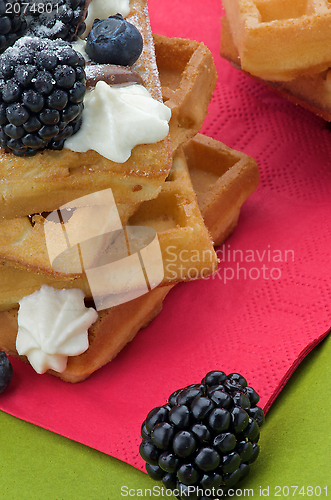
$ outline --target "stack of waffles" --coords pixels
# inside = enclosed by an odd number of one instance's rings
[[[168,138],[156,144],[136,146],[127,162],[120,165],[105,159],[93,151],[78,154],[71,151],[41,153],[32,158],[18,158],[3,152],[3,180],[0,184],[2,192],[0,244],[0,306],[1,310],[0,349],[27,362],[26,356],[19,356],[16,349],[19,301],[46,285],[59,289],[79,288],[84,292],[87,305],[95,305],[95,297],[84,268],[72,269],[72,254],[69,259],[70,269],[65,258],[55,270],[51,260],[45,234],[49,212],[63,212],[63,207],[68,208],[73,200],[111,188],[122,227],[151,229],[157,234],[164,272],[156,284],[149,283],[147,293],[136,293],[131,300],[116,302],[116,296],[126,292],[120,282],[113,294],[111,305],[98,308],[98,318],[88,331],[89,348],[81,354],[69,357],[64,372],[48,371],[68,382],[82,381],[113,358],[161,309],[164,297],[176,283],[205,277],[216,271],[218,260],[213,246],[223,243],[236,226],[242,204],[255,189],[258,182],[258,167],[253,159],[199,133],[216,83],[216,72],[210,52],[202,43],[151,35],[145,1],[131,2],[131,22],[137,24],[144,35],[145,55],[135,63],[135,69],[141,74],[148,89],[156,99],[159,91],[163,102],[172,110]],[[116,244],[113,235],[95,248],[90,256],[93,262]],[[80,225],[79,212],[73,211],[71,221],[61,220],[57,226]]]
[[[239,69],[259,79],[269,87],[295,103],[303,106],[326,120],[331,122],[331,47],[330,43],[331,29],[331,6],[329,0],[295,0],[291,1],[281,0],[222,0],[226,15],[222,18],[221,55]]]

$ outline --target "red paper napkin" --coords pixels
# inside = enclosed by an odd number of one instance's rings
[[[221,369],[228,373],[238,371],[245,375],[248,381],[261,395],[260,405],[267,410],[299,362],[325,335],[331,324],[331,282],[330,259],[331,237],[331,166],[330,162],[331,138],[330,131],[324,122],[308,112],[285,101],[248,77],[242,75],[219,57],[219,45],[221,5],[214,0],[207,0],[202,4],[196,0],[181,0],[181,2],[150,0],[151,25],[155,32],[169,36],[190,37],[204,42],[213,52],[219,76],[217,87],[202,132],[254,157],[260,166],[261,176],[260,186],[244,205],[236,232],[218,252],[221,260],[219,270],[213,278],[176,286],[165,300],[162,313],[121,352],[116,359],[83,383],[71,385],[49,375],[38,376],[29,366],[13,359],[15,375],[11,387],[1,396],[0,406],[4,411],[111,455],[142,469],[144,464],[138,455],[141,424],[149,410],[164,403],[173,390],[198,381],[211,369]]]

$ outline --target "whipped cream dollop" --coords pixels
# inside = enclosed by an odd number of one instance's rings
[[[98,314],[94,308],[85,308],[84,293],[79,289],[56,289],[44,284],[40,289],[32,294],[21,299],[18,315],[18,332],[16,342],[16,347],[18,354],[27,356],[30,363],[37,373],[41,374],[50,369],[61,373],[66,369],[68,356],[76,356],[87,350],[89,345],[88,338],[88,328],[96,321]]]
[[[124,163],[130,157],[132,149],[139,144],[149,144],[158,142],[167,136],[169,129],[168,123],[171,116],[171,110],[167,106],[153,98],[143,85],[137,84],[122,86],[111,86],[103,81],[98,81],[94,88],[86,92],[84,103],[83,119],[81,127],[78,132],[66,140],[64,146],[76,152],[85,152],[92,149],[112,161],[119,163]]]
[[[130,13],[130,9],[129,0],[93,0],[89,5],[86,20],[85,18],[86,29],[83,35],[83,37],[89,32],[92,26],[95,19],[105,19],[109,17],[118,13],[122,15],[124,18]]]

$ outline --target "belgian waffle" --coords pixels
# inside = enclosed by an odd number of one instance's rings
[[[154,35],[156,58],[161,82],[163,99],[172,112],[171,119],[169,125],[173,152],[181,144],[196,134],[202,125],[216,84],[217,75],[211,52],[204,44],[192,40],[176,38],[168,38],[164,36]]]
[[[242,69],[265,80],[278,81],[290,80],[304,74],[320,73],[330,67],[331,57],[331,6],[329,0],[313,0],[309,1],[295,0],[222,0],[233,38],[234,44],[238,51]]]
[[[327,121],[331,121],[331,69],[329,68],[319,73],[315,73],[299,76],[297,78],[287,81],[270,81],[261,79],[251,74],[249,75],[257,79],[269,88],[275,91],[292,102],[301,106],[321,117]],[[227,17],[222,17],[221,47],[221,53],[222,57],[230,61],[235,68],[242,69],[241,62],[238,51],[234,43]]]
[[[156,230],[161,249],[164,271],[163,284],[205,277],[215,272],[217,265],[217,258],[208,232],[203,222],[187,168],[184,152],[179,148],[174,156],[172,169],[157,198],[143,203],[139,209],[129,220],[128,226],[146,226]],[[2,251],[2,267],[0,271],[0,308],[7,309],[17,305],[18,300],[40,288],[41,284],[47,284],[59,288],[82,288],[87,298],[92,296],[86,275],[62,274],[53,270],[49,261],[44,232],[44,219],[40,215],[33,218],[33,227],[28,218],[21,218],[6,220],[1,223],[0,252]],[[12,240],[8,245],[9,234]]]
[[[198,186],[197,193],[198,201],[207,226],[214,241],[221,244],[235,229],[242,204],[255,189],[258,183],[259,174],[256,162],[246,155],[233,150],[219,142],[201,135],[198,135],[182,146],[183,159],[187,163],[193,185]],[[89,328],[89,338],[90,346],[83,354],[69,358],[66,370],[62,373],[49,372],[68,382],[78,382],[85,379],[102,366],[111,361],[126,344],[131,341],[140,329],[148,324],[161,310],[164,298],[174,285],[167,285],[158,287],[146,294],[131,301],[100,312],[98,320]],[[0,347],[11,355],[18,357],[15,346],[17,327],[17,309],[0,312],[1,329],[0,338]]]
[[[212,273],[217,266],[216,257],[209,235],[202,220],[185,162],[184,154],[178,146],[183,139],[194,136],[202,125],[216,82],[216,71],[210,52],[203,44],[194,41],[154,36],[157,61],[165,104],[171,107],[173,111],[170,123],[170,132],[172,143],[175,147],[173,166],[158,198],[143,203],[136,214],[129,221],[129,225],[143,225],[154,228],[158,234],[164,266],[164,276],[162,284],[199,278]],[[3,220],[0,225],[0,310],[15,307],[20,298],[33,292],[43,284],[48,284],[58,288],[80,287],[88,298],[92,295],[86,277],[78,274],[62,274],[53,270],[50,263],[44,235],[44,217],[40,215],[35,216]],[[193,250],[191,256],[194,261],[195,276],[191,271],[192,263],[187,256]],[[196,98],[199,94],[198,102],[193,106],[191,96]],[[173,55],[169,58],[164,57],[167,51]],[[174,253],[179,256],[173,263]],[[197,253],[200,257],[197,263]]]
[[[91,149],[85,153],[79,153],[66,149],[59,151],[44,150],[29,158],[21,158],[0,149],[0,215],[3,219],[29,215],[45,211],[52,211],[69,201],[102,189],[111,188],[115,197],[122,222],[125,223],[142,201],[154,198],[158,195],[161,187],[171,168],[172,154],[169,136],[156,144],[145,144],[134,147],[130,158],[124,163],[114,163]],[[130,0],[131,11],[127,19],[139,29],[144,41],[143,52],[133,67],[140,75],[146,87],[155,99],[162,101],[162,95],[155,56],[153,39],[149,22],[147,0]]]

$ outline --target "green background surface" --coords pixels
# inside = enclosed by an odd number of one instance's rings
[[[331,415],[330,411],[331,389],[331,336],[329,335],[300,365],[268,413],[265,424],[261,431],[261,450],[259,458],[252,466],[250,474],[238,487],[241,498],[250,496],[256,498],[331,498],[330,462],[331,456]],[[130,498],[173,498],[158,489],[158,494],[149,495],[154,485],[160,486],[145,474],[124,463],[90,448],[1,412],[0,413],[1,451],[0,460],[1,482],[0,497],[8,499],[61,500],[78,500],[83,499],[98,500]]]

